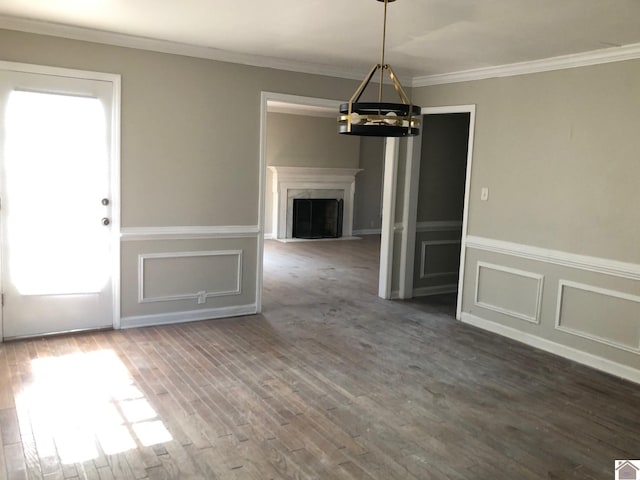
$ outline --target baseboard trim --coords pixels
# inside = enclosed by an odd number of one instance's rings
[[[371,229],[365,229],[353,230],[352,234],[355,236],[362,235],[380,235],[381,233],[381,229],[379,228],[375,228]]]
[[[273,233],[265,233],[264,235],[264,239],[267,240],[274,239],[274,237]]]
[[[223,318],[248,315],[257,314],[257,304],[251,304],[249,305],[243,305],[196,310],[158,314],[124,317],[121,320],[121,329],[135,328],[140,327],[183,323],[197,321]]]
[[[579,363],[615,376],[640,384],[640,370],[564,345],[476,316],[462,311],[461,317],[461,321],[477,327],[509,338],[531,346]]]
[[[448,285],[434,286],[428,287],[424,287],[413,289],[413,297],[418,297],[434,295],[442,294],[453,293],[457,292],[458,284],[450,284]]]

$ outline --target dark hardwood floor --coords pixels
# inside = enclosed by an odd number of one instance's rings
[[[379,238],[368,237],[360,241],[293,243],[266,242],[264,313],[257,316],[0,344],[0,478],[181,479],[463,479],[467,480],[536,479],[614,479],[614,459],[640,458],[640,387],[453,320],[453,296],[406,302],[380,300],[376,297]]]

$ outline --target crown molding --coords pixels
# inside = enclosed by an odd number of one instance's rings
[[[294,61],[273,57],[246,54],[219,49],[131,35],[30,19],[0,15],[0,29],[4,29],[51,36],[103,44],[185,56],[238,64],[260,67],[361,81],[366,74],[364,70],[347,69],[336,66]]]
[[[468,70],[443,74],[421,76],[417,76],[412,79],[411,87],[420,87],[495,78],[529,74],[587,66],[637,59],[640,58],[640,43],[621,46],[574,54],[566,55],[531,61]]]
[[[335,66],[288,60],[280,58],[240,53],[214,48],[137,36],[24,18],[0,15],[0,29],[4,29],[110,45],[206,59],[251,66],[361,81],[367,73],[363,70],[343,68]],[[414,76],[409,83],[412,87],[420,87],[552,71],[636,59],[640,59],[640,43],[566,55],[531,61],[432,75]],[[405,77],[410,76],[397,72]]]

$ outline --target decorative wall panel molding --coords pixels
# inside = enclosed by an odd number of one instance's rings
[[[486,309],[539,325],[544,276],[536,273],[524,271],[485,262],[477,262],[474,302],[475,305]],[[516,310],[513,306],[500,305],[496,303],[489,303],[489,299],[486,301],[481,298],[483,286],[481,285],[483,268],[484,270],[498,272],[504,276],[508,275],[523,278],[529,280],[533,287],[530,292],[525,292],[530,294],[530,303],[533,308],[532,312]],[[506,283],[499,291],[506,292],[508,288],[516,288],[516,283],[513,279]],[[522,288],[524,286],[521,281]]]
[[[555,325],[557,330],[631,352],[640,353],[640,296],[632,295],[627,293],[560,279],[558,289]],[[589,306],[589,298],[594,296],[607,297],[600,300]],[[572,302],[568,297],[571,290],[581,294]],[[572,316],[572,308],[576,310]]]
[[[207,298],[225,296],[240,295],[242,287],[242,258],[243,254],[241,250],[215,250],[217,251],[177,252],[141,254],[138,257],[138,303],[148,303],[195,299],[200,304],[205,304]],[[187,260],[195,258],[201,259],[200,263],[202,271],[193,273],[194,267],[190,264],[191,280],[200,281],[202,286],[195,291],[184,291],[190,287],[184,286],[185,277],[180,276],[180,264],[174,260]],[[215,290],[207,290],[207,284],[212,280],[205,278],[208,271],[215,271],[218,282],[223,281],[222,288]],[[156,269],[160,269],[164,260],[166,271],[159,270],[163,274],[157,274],[160,278],[149,278],[148,273],[151,263],[156,263]],[[222,270],[226,268],[233,268],[233,277],[229,279],[224,278]],[[164,290],[164,292],[155,294],[147,292],[154,287],[149,287],[148,283],[154,283],[156,289]],[[214,265],[213,259],[221,259],[220,265]],[[232,261],[224,260],[224,257],[231,257]],[[163,285],[171,282],[176,282],[172,285]],[[168,291],[171,287],[176,290],[172,292]],[[204,263],[208,256],[209,264]]]
[[[459,267],[460,249],[461,240],[426,240],[421,242],[420,278],[421,279],[449,276],[457,276]],[[441,271],[430,271],[427,261],[427,251],[429,248],[433,249],[437,247],[450,249],[453,244],[455,247],[454,257],[455,261],[455,265],[450,266],[455,268],[451,270]]]

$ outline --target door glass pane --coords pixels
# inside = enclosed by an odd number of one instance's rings
[[[13,90],[8,101],[5,120],[5,188],[4,205],[6,216],[6,236],[8,243],[8,259],[9,279],[21,295],[33,295],[88,293],[100,291],[108,279],[108,227],[101,225],[101,219],[106,213],[106,207],[101,205],[101,198],[108,196],[107,173],[107,149],[106,126],[104,109],[98,99],[92,98]]]

